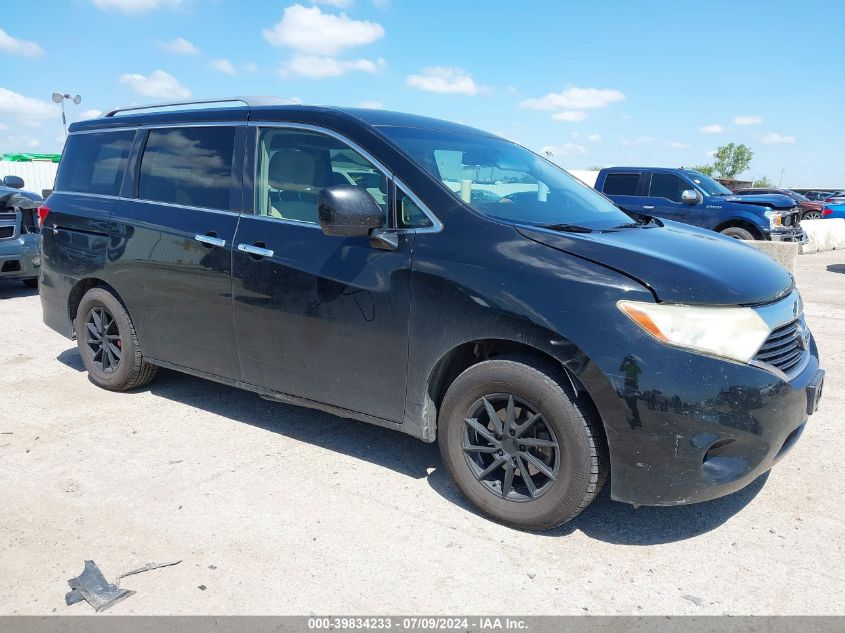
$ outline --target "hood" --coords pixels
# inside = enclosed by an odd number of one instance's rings
[[[517,225],[516,229],[527,238],[559,250],[600,264],[632,277],[651,289],[659,301],[690,304],[725,305],[745,305],[771,302],[791,291],[794,281],[790,273],[768,256],[741,241],[679,223],[663,222],[663,226],[623,229],[610,232],[572,233],[557,232],[533,226]]]
[[[728,202],[761,206],[765,206],[774,209],[791,209],[797,206],[797,202],[788,196],[781,194],[750,194],[748,195],[734,195],[725,197],[724,200]]]

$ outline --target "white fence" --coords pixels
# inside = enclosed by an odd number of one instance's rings
[[[58,164],[46,161],[21,162],[5,161],[0,161],[0,179],[8,175],[14,175],[19,176],[24,179],[25,184],[24,189],[36,193],[40,195],[43,189],[53,189]]]

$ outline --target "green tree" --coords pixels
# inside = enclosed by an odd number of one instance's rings
[[[756,188],[773,188],[775,185],[767,176],[763,175],[753,181],[752,186]]]
[[[599,165],[590,165],[586,167],[586,171],[599,171],[603,168]]]
[[[708,176],[713,176],[715,171],[714,165],[697,165],[690,168]]]
[[[733,142],[719,147],[714,155],[714,161],[713,166],[715,173],[722,178],[733,179],[748,168],[753,157],[753,152],[749,147],[744,144],[735,145]]]

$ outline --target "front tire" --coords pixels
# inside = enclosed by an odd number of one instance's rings
[[[95,287],[86,292],[79,305],[75,322],[78,348],[89,377],[97,386],[114,391],[122,391],[135,388],[149,383],[155,375],[157,367],[144,360],[133,324],[127,311],[115,295],[105,288]]]
[[[739,227],[727,227],[721,231],[721,234],[737,239],[744,240],[754,240],[755,238],[753,234],[749,231],[743,228]]]
[[[443,462],[461,492],[482,512],[497,521],[520,529],[537,530],[549,529],[575,518],[599,492],[608,472],[606,448],[600,423],[589,405],[581,399],[572,397],[557,378],[563,370],[551,364],[525,357],[499,357],[476,364],[465,371],[452,383],[443,401],[438,424],[438,441]]]

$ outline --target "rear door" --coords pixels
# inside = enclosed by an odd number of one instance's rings
[[[643,198],[644,192],[641,185],[641,173],[637,171],[625,172],[616,171],[607,173],[603,186],[602,191],[623,209],[639,213],[647,213],[645,206],[649,202]]]
[[[234,302],[236,329],[244,381],[267,389],[393,421],[403,419],[408,351],[409,285],[413,233],[397,231],[398,245],[393,251],[377,247],[366,237],[325,236],[318,225],[317,204],[318,190],[337,183],[354,184],[368,190],[385,211],[385,226],[392,222],[388,192],[389,174],[361,149],[328,130],[283,125],[270,127],[252,127],[247,157],[258,164],[246,171],[254,176],[254,187],[253,214],[243,214],[237,233],[233,258]]]
[[[136,169],[124,187],[124,196],[112,213],[109,259],[109,278],[128,306],[146,357],[230,379],[240,379],[240,368],[235,341],[231,293],[231,253],[239,215],[244,125],[228,123],[185,126],[153,127],[141,130],[136,146]]]

